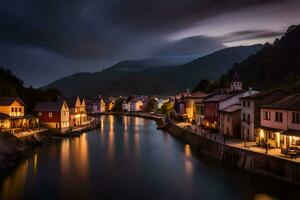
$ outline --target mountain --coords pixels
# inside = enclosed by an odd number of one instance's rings
[[[61,94],[59,91],[52,89],[48,89],[44,91],[32,88],[28,88],[23,86],[23,81],[14,75],[13,75],[11,71],[0,67],[0,97],[18,97],[22,99],[27,106],[26,108],[31,111],[35,105],[38,101],[49,101],[54,100]]]
[[[290,27],[281,39],[276,39],[274,44],[267,44],[259,51],[254,55],[250,56],[249,58],[242,62],[233,66],[233,67],[229,72],[229,76],[235,72],[236,70],[240,72],[241,77],[246,85],[253,87],[256,89],[262,90],[277,87],[277,86],[293,88],[293,91],[300,92],[300,29],[300,25],[295,25]]]
[[[227,48],[202,57],[185,64],[166,67],[166,63],[149,62],[149,59],[145,65],[145,60],[131,61],[124,61],[102,71],[94,73],[78,73],[68,77],[60,79],[42,88],[55,88],[63,92],[64,95],[82,95],[86,96],[102,94],[103,95],[121,95],[142,94],[149,95],[153,94],[164,95],[174,94],[177,92],[185,89],[194,87],[198,81],[204,78],[210,80],[214,80],[226,72],[235,63],[242,61],[262,48],[262,45],[255,45],[251,46],[243,46]]]

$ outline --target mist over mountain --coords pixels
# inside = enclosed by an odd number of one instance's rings
[[[199,58],[185,64],[172,66],[169,62],[159,62],[155,59],[148,59],[132,61],[126,61],[118,63],[102,71],[94,73],[78,73],[71,76],[60,79],[42,88],[53,88],[57,89],[66,95],[82,95],[86,96],[102,94],[103,95],[124,95],[141,94],[150,95],[154,94],[161,95],[172,95],[179,91],[189,88],[193,88],[201,79],[216,80],[221,75],[227,72],[230,67],[234,64],[242,61],[258,51],[264,46],[261,45],[254,45],[250,46],[243,46],[227,48]]]

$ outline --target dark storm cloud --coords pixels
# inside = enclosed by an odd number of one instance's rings
[[[297,18],[298,14],[293,13],[288,5],[292,2],[298,2],[296,0],[154,0],[17,0],[0,0],[0,50],[7,53],[0,55],[0,66],[14,69],[28,83],[38,85],[44,84],[51,79],[55,79],[79,71],[98,71],[109,65],[107,64],[127,59],[137,59],[147,57],[163,55],[172,56],[196,54],[200,56],[223,47],[224,41],[238,41],[244,38],[263,37],[270,33],[241,32],[248,29],[236,24],[233,31],[223,25],[230,24],[238,17],[228,17],[226,22],[222,18],[215,22],[215,17],[240,12],[238,19],[242,23],[246,18],[258,23],[260,14],[251,11],[251,17],[243,15],[244,9],[253,8],[262,8],[266,14],[272,5],[279,5],[285,9],[278,16],[278,20],[291,15]],[[169,36],[181,31],[188,31],[176,39]],[[190,34],[189,28],[197,25],[196,29],[202,33]],[[272,22],[277,27],[276,18],[271,18]],[[47,70],[50,75],[45,80],[44,75]],[[267,19],[261,25],[267,24]],[[217,37],[215,33],[220,33]],[[37,56],[36,52],[41,52]]]
[[[214,1],[208,0],[201,1],[197,0],[117,0],[111,1],[79,0],[66,1],[60,0],[3,0],[0,4],[1,30],[0,35],[0,39],[7,40],[19,44],[33,44],[57,52],[70,56],[76,56],[99,58],[107,59],[111,58],[136,57],[142,56],[147,54],[147,49],[153,48],[163,39],[158,37],[169,32],[180,29],[196,21],[228,10],[257,4],[275,2],[263,0],[244,0],[240,1],[232,0],[218,0]]]

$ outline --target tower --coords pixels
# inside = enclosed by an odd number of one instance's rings
[[[243,83],[242,83],[239,75],[237,71],[235,71],[234,76],[232,78],[230,86],[230,91],[232,92],[237,91],[241,91],[243,87]]]

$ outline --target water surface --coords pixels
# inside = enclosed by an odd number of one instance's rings
[[[171,135],[157,129],[154,121],[138,118],[123,116],[119,117],[111,116],[102,116],[101,121],[101,128],[83,134],[78,138],[63,139],[38,149],[22,162],[17,167],[7,174],[2,174],[0,178],[1,189],[0,198],[5,199],[177,199],[214,199],[218,200],[251,199],[285,199],[295,195],[296,191],[293,187],[289,187],[280,182],[266,181],[247,176],[204,162],[197,157],[189,145],[183,144]]]

